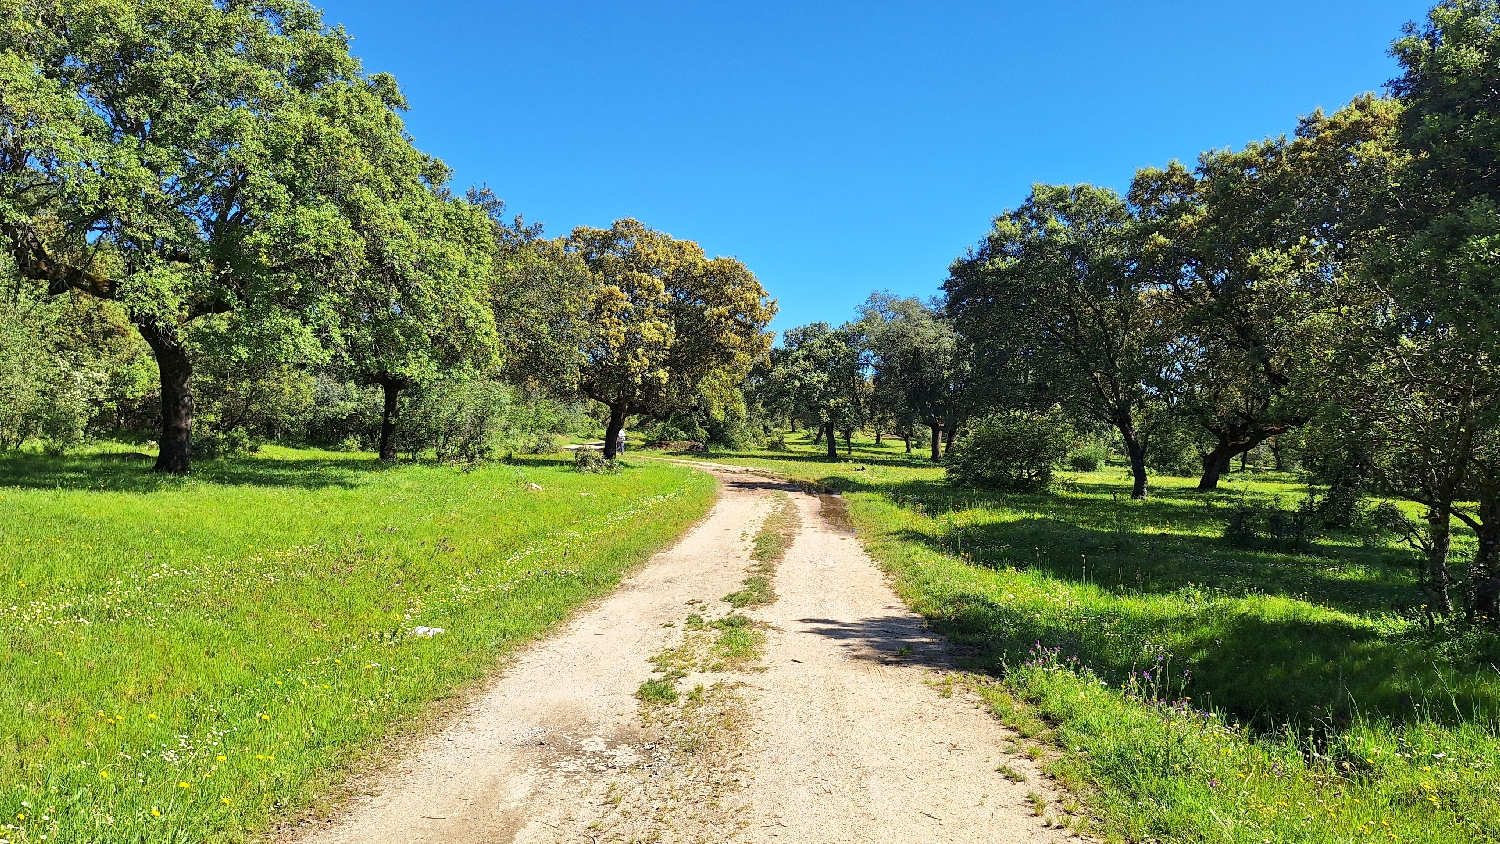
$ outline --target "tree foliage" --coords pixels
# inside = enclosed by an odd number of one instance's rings
[[[1115,192],[1087,185],[1065,186],[1036,185],[1024,205],[997,218],[985,242],[952,265],[945,287],[958,326],[975,348],[974,368],[988,383],[983,391],[1016,410],[1059,403],[1077,418],[1116,429],[1124,445],[1134,474],[1133,498],[1145,498],[1147,490],[1142,414],[1156,400],[1169,337],[1151,276],[1142,268],[1139,226],[1132,210]]]
[[[610,409],[605,441],[605,459],[615,459],[616,438],[630,415],[662,416],[695,402],[704,383],[720,373],[733,372],[740,381],[770,344],[765,329],[776,309],[755,276],[737,258],[708,258],[696,243],[677,239],[627,218],[606,229],[576,228],[563,247],[586,267],[590,277],[582,320],[592,328],[583,339],[578,378],[582,393]]]

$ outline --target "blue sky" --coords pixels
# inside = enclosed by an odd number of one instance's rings
[[[1423,18],[1427,2],[1317,0],[1244,2],[754,2],[411,2],[340,0],[324,4],[327,21],[344,25],[368,71],[394,72],[413,106],[406,120],[419,145],[456,168],[456,187],[487,182],[511,207],[555,234],[628,216],[746,262],[780,304],[779,330],[815,320],[843,321],[873,289],[927,297],[936,292],[949,262],[983,235],[991,217],[1021,202],[1032,182],[1093,182],[1123,190],[1135,169],[1292,130],[1299,115],[1381,88],[1397,69],[1385,52],[1405,21]]]

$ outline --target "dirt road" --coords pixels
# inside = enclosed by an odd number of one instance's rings
[[[421,742],[340,816],[301,828],[292,838],[310,844],[664,841],[831,842],[1062,842],[1071,833],[1046,825],[1058,796],[1027,757],[1003,750],[1015,738],[948,679],[948,648],[901,604],[855,538],[824,517],[842,502],[819,499],[759,476],[703,463],[721,479],[722,494],[713,511],[672,549],[659,555],[606,599],[519,657],[445,729]],[[757,530],[777,506],[801,520],[772,578],[775,601],[734,611],[722,598],[743,587]]]

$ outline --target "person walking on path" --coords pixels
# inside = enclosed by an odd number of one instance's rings
[[[626,444],[626,433],[622,426],[617,436],[616,447],[616,452],[617,456],[624,453]]]

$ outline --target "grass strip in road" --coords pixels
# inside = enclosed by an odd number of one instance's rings
[[[564,461],[537,459],[472,468],[416,464],[389,467],[362,456],[268,448],[260,456],[204,462],[190,479],[157,477],[132,458],[90,453],[61,459],[25,453],[0,459],[0,556],[6,564],[0,589],[0,736],[0,838],[16,842],[232,841],[253,839],[327,797],[349,770],[380,751],[383,739],[415,730],[432,712],[431,704],[491,671],[503,655],[554,626],[583,601],[612,590],[624,572],[673,540],[712,505],[716,486],[711,476],[655,461],[609,476],[576,474]]]
[[[1132,503],[1123,469],[1066,474],[1050,495],[996,495],[953,489],[940,470],[891,448],[856,442],[853,459],[827,463],[802,441],[791,452],[716,454],[714,460],[776,471],[841,493],[866,549],[889,571],[902,598],[959,647],[992,709],[1029,739],[1028,751],[1053,759],[1048,769],[1084,799],[1096,833],[1106,840],[1181,842],[1494,842],[1500,833],[1500,642],[1455,623],[1428,629],[1413,580],[1413,554],[1394,538],[1365,531],[1326,531],[1299,554],[1241,546],[1222,538],[1228,512],[1246,503],[1296,502],[1306,488],[1290,475],[1234,473],[1217,495],[1196,493],[1192,479],[1155,478],[1152,500]],[[1471,552],[1472,537],[1462,536],[1454,553],[1459,560]]]
[[[725,596],[723,600],[736,609],[768,605],[777,599],[771,582],[777,567],[793,541],[800,527],[800,519],[796,506],[784,491],[775,493],[773,509],[754,536],[751,557],[750,576],[743,581],[744,588]]]

